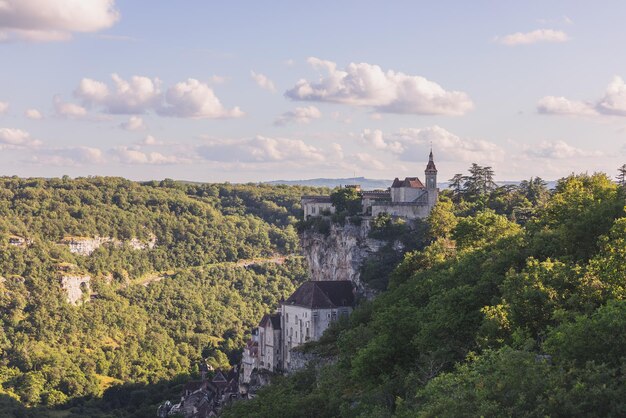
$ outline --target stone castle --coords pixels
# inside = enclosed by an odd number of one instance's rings
[[[396,178],[387,190],[362,191],[358,185],[346,186],[357,189],[361,197],[363,215],[375,217],[383,213],[396,217],[407,219],[413,219],[426,218],[436,203],[438,198],[439,189],[437,187],[437,171],[431,150],[425,172],[425,184],[417,177],[407,177],[403,180]],[[336,212],[332,204],[330,196],[302,196],[302,205],[305,219],[316,216],[330,215]]]

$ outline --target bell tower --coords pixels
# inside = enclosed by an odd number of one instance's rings
[[[433,158],[432,147],[429,156],[429,160],[425,172],[426,188],[429,190],[437,189],[437,170]]]
[[[434,161],[433,157],[432,146],[429,155],[429,160],[425,170],[425,175],[426,187],[428,195],[428,201],[429,209],[432,209],[437,202],[439,189],[437,187],[437,170]]]

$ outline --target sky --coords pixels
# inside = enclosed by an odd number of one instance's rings
[[[370,178],[422,177],[431,145],[442,182],[475,163],[494,168],[497,180],[518,180],[539,176],[550,181],[573,173],[602,171],[612,176],[626,160],[626,24],[626,1],[372,1],[364,0],[322,1],[88,0],[0,0],[0,175],[32,177],[107,175],[143,180],[168,178],[208,182],[245,182],[362,176]]]

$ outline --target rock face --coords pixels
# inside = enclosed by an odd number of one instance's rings
[[[332,223],[328,234],[311,231],[305,231],[300,234],[300,242],[303,253],[307,260],[311,277],[311,280],[351,280],[357,287],[360,293],[367,295],[368,291],[360,280],[360,269],[364,260],[384,246],[387,242],[368,238],[370,228],[368,219],[364,219],[360,226],[346,222],[344,226]]]
[[[70,238],[65,238],[63,243],[67,244],[71,253],[73,253],[85,256],[89,255],[92,253],[102,245],[113,241],[113,239],[109,237],[80,238],[76,237],[72,237]]]
[[[61,285],[63,289],[67,295],[67,301],[72,304],[77,304],[82,300],[84,290],[89,296],[90,289],[90,285],[91,277],[86,275],[62,275],[61,278]]]
[[[105,244],[113,245],[119,247],[123,246],[125,244],[136,250],[153,249],[156,245],[156,237],[152,234],[147,242],[143,242],[136,238],[132,238],[131,240],[125,242],[114,239],[110,237],[101,237],[97,236],[92,238],[80,237],[67,237],[63,239],[62,243],[68,245],[70,252],[81,255],[86,256],[90,255],[101,246]]]

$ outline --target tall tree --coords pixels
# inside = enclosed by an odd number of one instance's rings
[[[466,180],[464,175],[460,173],[456,173],[452,178],[448,180],[449,182],[449,187],[452,191],[453,197],[453,201],[457,203],[461,200],[463,193],[463,185]]]
[[[618,168],[618,173],[619,173],[617,177],[618,183],[619,184],[622,186],[626,186],[626,164],[623,164],[622,166]]]

